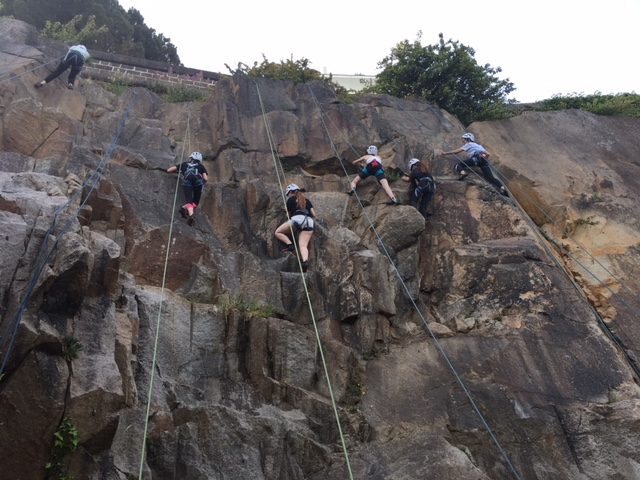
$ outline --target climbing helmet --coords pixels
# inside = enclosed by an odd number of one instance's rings
[[[374,145],[370,145],[367,149],[367,154],[372,155],[376,155],[378,154],[378,150],[376,146]]]
[[[192,152],[189,158],[193,160],[198,162],[202,162],[203,158],[203,157],[201,153],[196,151],[197,152]]]
[[[470,141],[473,142],[475,141],[475,138],[473,134],[467,132],[462,135],[462,138]]]
[[[300,190],[299,186],[293,183],[290,183],[286,188],[285,195],[287,195],[292,192],[295,192]]]

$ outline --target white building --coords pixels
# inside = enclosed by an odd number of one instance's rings
[[[371,75],[352,75],[332,74],[332,80],[339,85],[347,89],[348,90],[359,91],[366,87],[374,84],[376,77]]]

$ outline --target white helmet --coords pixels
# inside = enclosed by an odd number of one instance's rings
[[[372,155],[376,155],[378,154],[378,150],[376,146],[374,145],[370,145],[367,149],[367,154]]]
[[[291,184],[289,184],[286,188],[285,195],[289,194],[291,192],[299,191],[300,189],[301,188],[297,185],[293,183]]]
[[[466,139],[472,142],[476,141],[475,140],[475,138],[473,134],[471,133],[464,133],[462,136],[463,139]]]
[[[203,158],[202,154],[201,153],[196,151],[197,152],[192,152],[189,158],[198,162],[202,162]]]
[[[412,167],[418,163],[419,163],[419,160],[416,158],[412,158],[409,162],[409,166],[410,170],[411,168]]]

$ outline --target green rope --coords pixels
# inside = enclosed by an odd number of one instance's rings
[[[146,441],[149,423],[154,374],[156,365],[162,307],[164,298],[164,293],[172,234],[180,180],[180,168],[178,168],[178,174],[176,178],[176,185],[174,194],[173,205],[165,256],[160,296],[160,303],[156,323],[156,328],[150,378],[144,423],[144,430],[140,458],[138,480],[142,480],[145,460]],[[189,142],[190,128],[190,112],[188,112],[187,125],[185,132],[185,137]],[[180,159],[184,158],[185,144],[183,143]]]
[[[302,280],[310,312],[315,334],[317,345],[320,355],[336,421],[347,468],[350,480],[354,480],[349,459],[349,456],[344,435],[342,429],[337,406],[323,350],[320,336],[309,292],[301,261],[295,234],[292,235],[294,245],[297,253],[298,266],[302,275]],[[280,160],[276,152],[271,131],[267,121],[266,114],[259,87],[256,82],[256,88],[268,137],[275,168],[286,214],[288,219],[290,220],[289,214],[286,208],[286,198],[284,192],[283,183],[284,171],[282,168]],[[282,171],[282,179],[278,167],[278,162]]]

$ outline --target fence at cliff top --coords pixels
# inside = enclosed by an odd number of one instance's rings
[[[222,76],[218,73],[173,65],[161,62],[91,50],[91,59],[85,66],[81,75],[98,80],[113,82],[121,82],[130,84],[147,85],[160,83],[175,87],[179,86],[205,90],[210,90]]]

